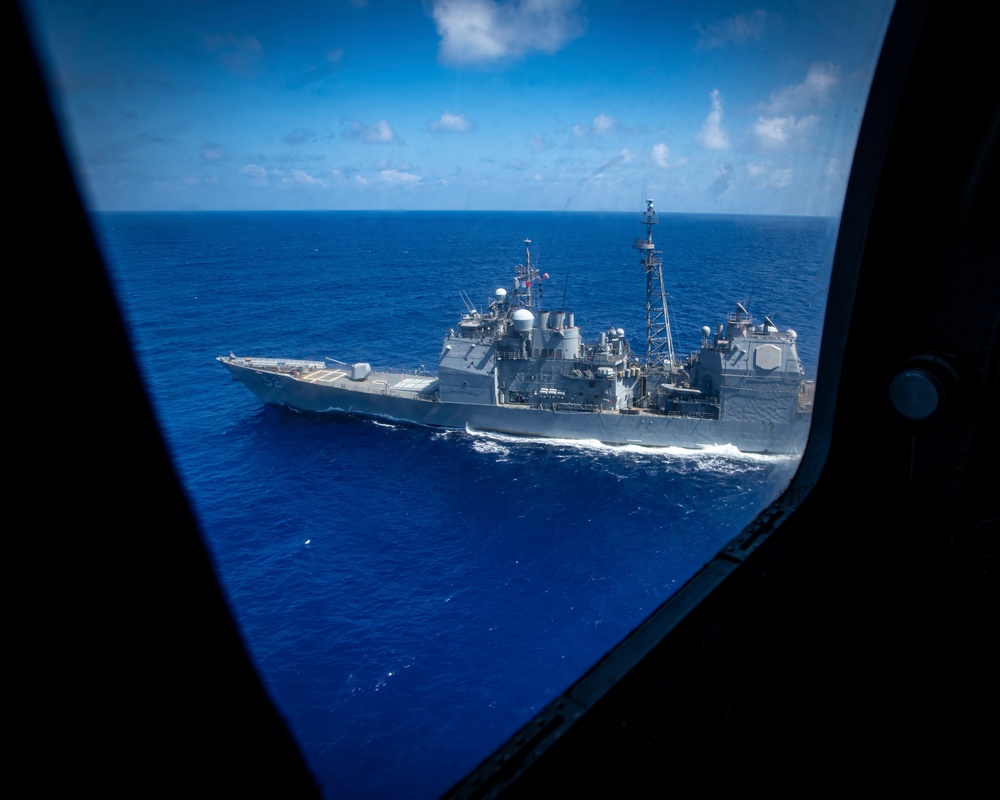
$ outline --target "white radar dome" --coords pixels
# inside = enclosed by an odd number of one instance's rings
[[[711,333],[711,329],[710,327],[706,325],[702,329],[701,328],[703,337],[707,338],[709,337]]]
[[[507,291],[503,288],[498,288],[495,292],[495,298],[499,301],[503,301],[507,295]]]
[[[521,308],[513,313],[512,318],[515,330],[523,333],[531,330],[533,326],[534,316],[530,310]]]
[[[618,337],[623,337],[625,336],[625,332],[623,328],[619,328],[615,331]]]

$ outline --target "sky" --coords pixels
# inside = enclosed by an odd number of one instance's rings
[[[93,210],[478,210],[637,211],[651,198],[662,212],[839,216],[867,95],[892,6],[891,0],[780,0],[757,3],[670,0],[645,4],[612,0],[221,0],[23,0],[86,203]]]

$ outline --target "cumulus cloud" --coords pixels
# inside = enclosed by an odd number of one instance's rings
[[[793,168],[784,166],[775,166],[768,162],[754,162],[747,165],[746,173],[749,183],[753,186],[759,188],[779,189],[788,187],[794,182],[795,173]]]
[[[397,186],[413,186],[421,182],[421,177],[415,174],[394,169],[384,169],[379,174],[379,180],[386,183]]]
[[[357,169],[351,168],[342,168],[336,167],[331,170],[332,176],[341,187],[354,186],[365,186],[369,184],[368,180],[359,173]]]
[[[814,110],[827,104],[840,81],[840,67],[830,63],[814,63],[809,68],[805,79],[801,82],[772,93],[768,102],[760,105],[764,112],[752,126],[752,136],[755,144],[759,149],[768,151],[802,149],[819,123],[819,119]]]
[[[615,119],[604,114],[599,114],[592,122],[589,126],[577,124],[573,126],[573,132],[579,138],[584,138],[590,136],[601,136],[609,134],[617,130],[618,125]]]
[[[466,119],[465,115],[459,114],[454,114],[446,109],[439,119],[434,121],[429,124],[429,129],[433,132],[442,132],[465,133],[475,129],[475,124]]]
[[[291,172],[291,180],[296,184],[317,186],[322,188],[326,188],[327,184],[324,180],[315,177],[300,169],[293,169]]]
[[[377,144],[382,143],[400,143],[395,132],[387,121],[383,119],[371,126],[354,119],[342,119],[341,124],[343,129],[342,134],[343,139]]]
[[[270,184],[281,187],[304,186],[314,186],[320,188],[327,188],[328,182],[322,178],[318,178],[301,169],[293,169],[288,172],[282,170],[268,169],[256,163],[249,163],[239,169],[239,173],[249,178],[253,184],[262,186]]]
[[[765,113],[776,114],[784,114],[806,110],[811,110],[826,105],[830,100],[830,96],[839,83],[840,77],[840,70],[838,66],[830,63],[816,63],[811,65],[805,78],[801,83],[790,86],[772,94],[768,103],[764,104],[763,109]]]
[[[440,58],[443,62],[457,64],[490,64],[513,58],[519,58],[535,51],[553,54],[582,33],[582,23],[576,11],[579,0],[469,0],[434,0],[431,11],[440,38]]]
[[[616,126],[616,121],[606,115],[602,114],[594,119],[592,127],[595,134],[602,135],[612,132]]]
[[[721,94],[717,88],[710,93],[711,109],[696,137],[696,141],[703,147],[710,150],[721,150],[730,148],[729,138],[722,126],[723,110],[723,104]]]
[[[710,50],[732,44],[740,45],[752,40],[759,40],[762,36],[767,18],[766,10],[756,9],[750,13],[738,15],[719,21],[698,26],[699,36],[697,46],[701,49]]]
[[[798,149],[804,144],[812,130],[814,130],[820,119],[814,115],[809,115],[799,119],[793,116],[773,117],[769,118],[759,117],[753,126],[753,135],[757,145],[764,150],[777,150]]]
[[[668,146],[663,143],[658,143],[652,147],[650,155],[650,161],[657,166],[664,168],[668,167],[668,161],[670,152]]]

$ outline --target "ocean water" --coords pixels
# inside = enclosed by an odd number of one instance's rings
[[[466,309],[462,291],[481,308],[524,259],[524,238],[532,238],[532,257],[546,273],[545,305],[572,308],[584,335],[622,326],[644,353],[645,279],[631,243],[645,231],[637,214],[482,212],[260,212],[240,213],[103,214],[93,218],[139,365],[164,437],[247,645],[267,688],[288,722],[327,798],[434,798],[445,792],[640,623],[780,492],[794,473],[795,458],[745,455],[728,446],[701,451],[620,447],[451,432],[331,415],[308,415],[262,405],[213,360],[218,354],[330,358],[401,368],[434,367],[445,333]],[[837,222],[829,219],[662,215],[653,237],[663,255],[675,350],[683,354],[699,346],[701,326],[718,324],[737,301],[799,334],[799,350],[814,378]]]

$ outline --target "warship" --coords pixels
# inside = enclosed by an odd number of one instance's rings
[[[466,298],[467,310],[445,337],[435,373],[422,369],[375,368],[368,362],[345,363],[329,357],[318,360],[228,355],[216,359],[265,404],[285,406],[302,412],[338,412],[439,428],[547,438],[591,440],[613,445],[676,446],[692,448],[729,444],[746,453],[802,454],[811,422],[814,383],[807,379],[798,355],[795,330],[779,331],[769,315],[759,325],[741,302],[714,331],[705,325],[699,350],[682,359],[674,354],[661,253],[654,245],[652,231],[659,219],[651,199],[640,217],[646,233],[634,242],[646,279],[646,353],[635,353],[621,328],[609,328],[592,341],[584,341],[572,310],[541,308],[540,283],[549,277],[532,262],[531,239],[525,239],[525,262],[516,266],[510,289],[498,288],[485,311],[477,311]]]

